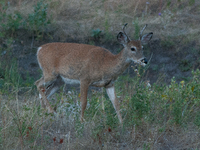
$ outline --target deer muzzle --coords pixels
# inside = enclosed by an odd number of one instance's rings
[[[146,64],[148,63],[148,62],[146,58],[145,58],[140,61]]]

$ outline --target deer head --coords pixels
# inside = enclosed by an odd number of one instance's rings
[[[125,60],[129,62],[132,61],[136,63],[138,63],[144,66],[147,64],[147,61],[143,54],[143,45],[147,44],[151,39],[153,35],[153,33],[151,32],[142,36],[143,31],[144,31],[147,26],[146,24],[142,30],[141,30],[139,39],[137,40],[131,40],[128,36],[125,31],[125,26],[126,28],[127,23],[126,23],[123,28],[123,32],[119,32],[119,34],[117,36],[118,41],[124,46],[124,50],[127,56],[127,60]]]

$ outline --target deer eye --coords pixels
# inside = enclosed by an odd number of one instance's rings
[[[131,51],[135,51],[137,50],[133,47],[132,46]]]

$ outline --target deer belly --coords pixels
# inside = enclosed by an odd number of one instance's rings
[[[75,79],[71,79],[61,76],[62,80],[67,84],[80,84],[80,81]]]
[[[94,82],[90,85],[94,86],[99,87],[105,87],[109,85],[110,83],[111,85],[112,80],[102,80]]]

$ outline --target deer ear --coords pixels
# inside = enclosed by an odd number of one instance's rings
[[[142,45],[146,45],[151,39],[153,35],[153,32],[150,32],[150,33],[143,35],[141,39],[141,43]]]
[[[129,42],[129,37],[128,39],[127,35],[122,32],[119,32],[118,36],[117,34],[117,40],[120,42],[118,43],[125,44]]]

